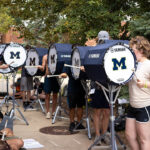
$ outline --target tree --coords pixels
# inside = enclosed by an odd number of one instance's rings
[[[14,19],[9,15],[9,10],[7,8],[1,7],[0,8],[0,33],[3,34],[1,33],[6,33],[14,23]]]

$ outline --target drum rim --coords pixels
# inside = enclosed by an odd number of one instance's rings
[[[39,66],[39,62],[40,58],[38,53],[36,49],[35,48],[31,48],[27,53],[26,61],[25,62],[25,66],[28,58],[29,52],[34,51],[37,53],[38,57],[38,64]],[[33,75],[30,74],[28,70],[28,68],[25,68],[28,74],[28,75],[33,76],[35,76],[37,74],[38,70],[38,67],[36,73]]]
[[[104,62],[106,54],[109,50],[110,48],[117,45],[121,45],[125,47],[130,50],[130,51],[132,54],[135,61],[134,68],[136,71],[137,67],[137,60],[134,52],[127,44],[120,42],[118,43],[116,43],[116,44],[112,46],[107,49],[103,58],[103,64],[104,70],[106,74],[109,81],[112,83],[119,85],[124,85],[129,82],[132,78],[134,74],[134,72],[130,75],[129,79],[121,83],[117,83],[111,80],[110,77],[108,77],[107,73],[106,73],[105,68]]]
[[[9,67],[5,69],[0,69],[0,73],[5,74],[11,73],[12,71],[11,67]],[[3,56],[4,52],[5,49],[8,44],[7,43],[4,43],[0,44],[1,45],[5,45],[5,46],[1,54],[0,55],[2,55],[4,62],[4,64],[6,64]],[[5,70],[9,68],[10,70],[8,72],[4,72],[1,70]]]
[[[21,44],[17,43],[8,43],[10,44],[6,44],[6,46],[3,52],[3,56],[4,54],[4,53],[7,47],[11,44],[15,44],[20,46],[25,50],[26,56],[25,54],[26,58],[25,61],[20,65],[16,67],[14,67],[10,65],[11,68],[17,69],[24,65],[26,61],[27,57],[27,53],[26,50]],[[4,57],[5,64],[7,64],[5,60],[5,59]]]
[[[79,54],[80,58],[81,58],[81,57],[79,49],[76,47],[75,46],[72,50],[71,55],[71,63],[73,66],[72,62],[72,58],[74,51],[76,51],[77,50]],[[79,74],[78,78],[75,78],[74,74],[73,76],[73,72],[72,69],[74,68],[71,68],[71,72],[73,77],[75,80],[79,79],[80,74],[81,70],[79,68]],[[80,60],[80,65],[81,63],[81,59]],[[81,67],[81,66],[82,65],[78,66]]]
[[[54,73],[52,73],[49,65],[49,58],[48,60],[49,56],[49,53],[51,49],[52,46],[54,46],[54,49],[55,47],[57,57],[56,60],[58,60],[58,54],[57,49],[56,51],[56,46],[53,42],[53,44],[50,44],[48,51],[48,55],[47,59],[48,67],[49,72],[53,75],[55,74],[57,66],[57,62],[59,61],[56,62],[56,67]]]

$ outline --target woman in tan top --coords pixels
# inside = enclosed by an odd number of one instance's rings
[[[133,78],[129,83],[130,106],[127,116],[126,123],[126,137],[129,143],[132,150],[150,150],[150,60],[148,59],[150,55],[150,44],[148,40],[141,36],[135,36],[137,37],[131,39],[130,44],[130,46],[133,50],[136,56],[138,63],[137,69]]]

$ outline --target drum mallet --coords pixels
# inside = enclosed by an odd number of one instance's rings
[[[25,68],[38,68],[38,66],[25,66]]]
[[[80,69],[80,67],[79,66],[75,66],[66,64],[64,64],[64,66],[73,68]]]
[[[135,68],[132,68],[134,69],[130,69],[134,72],[135,77],[137,81],[141,81],[137,78],[137,76],[135,72]]]

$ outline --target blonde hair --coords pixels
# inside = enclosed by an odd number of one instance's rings
[[[133,45],[136,45],[136,49],[142,53],[145,57],[150,58],[150,43],[145,37],[141,36],[136,36],[136,37],[131,39],[130,42],[130,47],[132,48]]]

